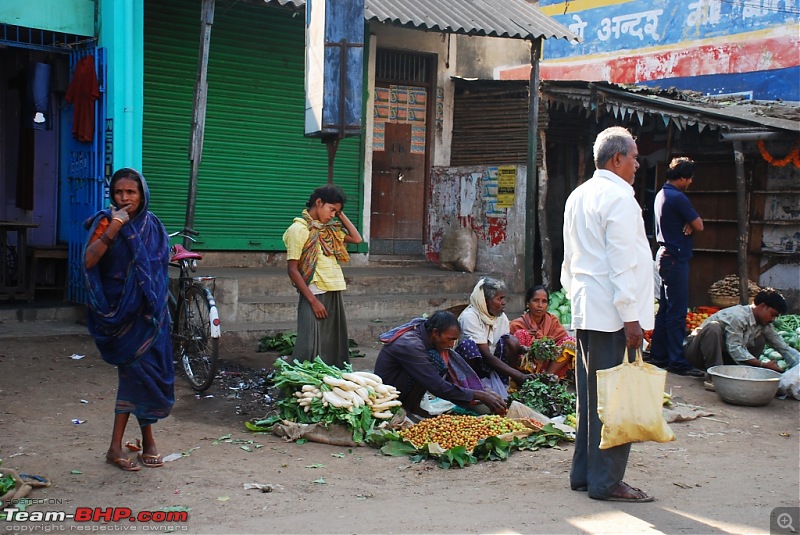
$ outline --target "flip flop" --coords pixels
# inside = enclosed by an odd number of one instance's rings
[[[139,453],[138,458],[139,462],[145,466],[154,468],[163,466],[163,460],[160,454],[149,454]]]
[[[141,467],[130,459],[126,457],[122,457],[114,459],[106,457],[106,462],[110,464],[114,465],[124,471],[139,471]]]
[[[609,497],[605,498],[606,501],[610,501],[634,503],[642,503],[654,501],[654,498],[640,489],[631,486],[624,482],[620,482],[617,487]],[[641,496],[632,496],[631,493],[639,493]],[[615,495],[614,493],[621,493]]]
[[[46,478],[41,476],[30,474],[20,473],[19,476],[25,483],[29,485],[33,488],[40,488],[49,487],[52,483]]]
[[[141,441],[140,439],[136,439],[134,443],[134,441],[130,441],[126,442],[124,446],[129,450],[135,452],[141,452],[142,450]]]

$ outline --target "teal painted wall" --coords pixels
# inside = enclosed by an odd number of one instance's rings
[[[95,0],[1,0],[0,5],[0,23],[85,36],[95,36]]]
[[[106,48],[107,66],[107,118],[113,121],[112,171],[122,167],[142,168],[143,94],[144,76],[144,47],[143,43],[144,27],[144,0],[99,0],[99,46]]]

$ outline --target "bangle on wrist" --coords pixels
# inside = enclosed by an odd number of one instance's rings
[[[99,240],[107,246],[110,246],[113,241],[112,239],[108,237],[105,233],[104,233],[100,235]]]
[[[120,222],[121,225],[124,225],[125,223],[121,218],[117,217],[114,217],[113,216],[112,221],[116,221]]]

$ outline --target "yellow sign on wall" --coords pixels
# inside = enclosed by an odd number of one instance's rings
[[[497,179],[498,183],[497,192],[497,202],[496,206],[499,208],[508,208],[514,206],[516,182],[516,166],[498,166]]]

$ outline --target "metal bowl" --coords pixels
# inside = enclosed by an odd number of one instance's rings
[[[776,395],[779,385],[781,374],[772,370],[744,365],[722,365],[712,367],[707,370],[710,375],[717,394],[725,402],[737,405],[754,406],[762,406],[768,404]]]

